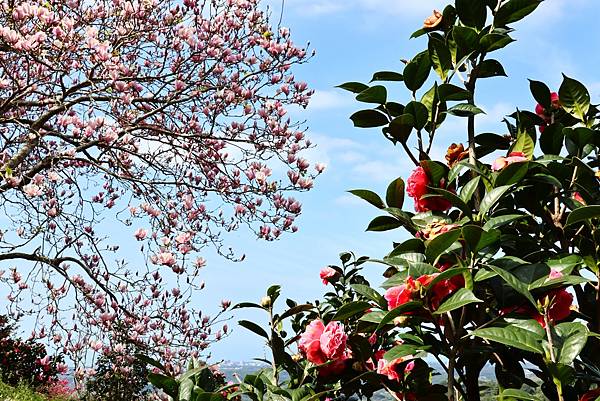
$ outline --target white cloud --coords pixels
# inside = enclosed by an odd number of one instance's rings
[[[351,96],[347,94],[341,93],[335,90],[316,90],[313,96],[312,96],[307,110],[312,111],[319,111],[335,109],[342,108],[351,105],[353,100]]]

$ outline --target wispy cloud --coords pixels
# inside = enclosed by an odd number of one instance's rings
[[[320,111],[343,108],[352,105],[353,101],[352,97],[347,94],[341,93],[337,90],[316,90],[310,101],[309,105],[307,110],[312,111]]]

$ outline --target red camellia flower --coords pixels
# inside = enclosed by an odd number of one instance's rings
[[[423,195],[427,194],[428,192],[427,186],[432,185],[429,178],[423,167],[419,166],[411,174],[407,181],[407,188],[406,190],[409,196],[413,197],[415,202],[415,211],[419,212],[432,211],[443,211],[447,210],[451,207],[451,203],[443,197],[430,197],[421,199]],[[441,187],[444,187],[443,182]]]
[[[304,353],[309,361],[316,364],[322,364],[330,360],[342,360],[347,358],[346,348],[347,336],[341,323],[337,322],[329,322],[326,327],[321,320],[317,319],[312,321],[307,327],[305,332],[301,335],[298,346],[300,351]]]
[[[339,277],[339,272],[332,268],[328,266],[323,268],[322,268],[320,272],[320,277],[322,280],[323,284],[327,285],[328,284],[332,282],[336,282]]]
[[[569,317],[571,313],[571,308],[573,300],[573,295],[569,293],[566,289],[563,288],[550,291],[537,299],[543,304],[550,303],[548,310],[548,317],[550,322],[555,322],[563,320]],[[505,307],[500,312],[501,314],[514,313],[527,316],[537,321],[543,327],[545,327],[545,323],[544,316],[531,306],[525,306],[521,307]]]
[[[596,388],[598,389],[591,390],[585,393],[579,400],[580,401],[596,401],[600,399],[600,388]]]
[[[551,96],[551,110],[546,110],[541,104],[537,104],[535,109],[535,113],[545,121],[544,124],[539,126],[540,133],[543,133],[547,125],[552,122],[552,110],[558,110],[560,107],[560,102],[558,93],[552,91]]]

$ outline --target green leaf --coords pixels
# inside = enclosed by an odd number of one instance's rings
[[[542,338],[539,336],[529,331],[513,326],[508,326],[506,327],[494,327],[479,329],[471,332],[472,335],[526,351],[540,354],[544,353],[541,343]]]
[[[485,25],[487,14],[487,10],[483,1],[479,0],[456,0],[455,5],[458,16],[460,20],[464,25],[480,29]]]
[[[376,110],[370,109],[372,110],[362,110],[357,112],[353,114],[350,118],[353,122],[355,127],[364,128],[380,127],[380,126],[388,125],[389,121],[386,115]]]
[[[376,85],[365,90],[361,92],[356,96],[356,100],[361,102],[370,103],[380,104],[381,105],[386,103],[387,99],[387,91],[385,87],[380,85]]]
[[[479,44],[477,31],[469,27],[455,26],[452,31],[453,38],[456,43],[458,47],[460,57],[457,56],[457,58],[462,58],[462,56],[468,55],[477,49]],[[458,66],[462,63],[457,63]]]
[[[432,66],[439,76],[442,81],[446,80],[447,74],[452,67],[452,57],[448,47],[441,36],[430,34],[429,39],[428,48]]]
[[[360,284],[352,284],[351,287],[359,294],[377,303],[381,308],[386,308],[387,303],[384,297],[375,290],[370,287],[371,286]]]
[[[576,322],[567,322],[554,326],[562,343],[562,347],[560,349],[558,360],[559,363],[567,365],[571,365],[583,349],[587,341],[589,333],[587,327],[580,323]]]
[[[376,207],[383,210],[386,206],[382,199],[375,193],[369,190],[357,189],[358,190],[353,190],[347,191],[354,195],[366,201]]]
[[[407,113],[393,119],[389,126],[389,132],[392,137],[401,143],[405,143],[408,139],[413,129],[415,124],[413,115]]]
[[[379,330],[387,324],[393,321],[397,317],[402,315],[408,312],[411,312],[422,308],[422,303],[417,301],[412,301],[401,305],[387,312],[378,325],[375,331]]]
[[[510,149],[510,152],[521,152],[525,154],[530,160],[534,154],[535,144],[531,136],[527,132],[523,131],[517,134],[517,139]]]
[[[477,298],[473,293],[473,292],[465,288],[459,288],[453,295],[440,305],[440,307],[433,314],[443,314],[460,308],[466,305],[473,303],[479,303],[484,301]]]
[[[466,203],[470,201],[478,186],[480,181],[480,176],[476,176],[476,177],[472,179],[460,189],[460,196],[462,200]]]
[[[428,123],[429,113],[427,107],[423,104],[417,101],[410,101],[406,106],[404,112],[409,114],[413,116],[413,122],[414,126],[417,130],[421,130]]]
[[[480,40],[480,46],[482,51],[487,52],[491,52],[503,48],[514,41],[508,34],[504,32],[500,33],[495,31],[496,32],[489,33],[483,36]]]
[[[386,231],[392,230],[402,226],[402,223],[393,217],[387,216],[378,216],[371,221],[367,227],[366,231],[373,231],[377,232]]]
[[[483,229],[486,230],[498,228],[511,223],[514,221],[529,217],[525,215],[514,214],[504,215],[491,218],[484,224]]]
[[[517,162],[509,165],[500,171],[495,181],[495,186],[503,186],[516,184],[524,178],[529,170],[529,162]]]
[[[564,126],[560,123],[555,123],[546,127],[540,136],[540,146],[542,150],[545,154],[560,155],[563,145],[564,140],[564,136],[563,132]]]
[[[507,184],[506,186],[502,186],[495,188],[488,192],[482,200],[480,206],[480,213],[483,217],[490,211],[512,186]]]
[[[400,209],[403,207],[404,198],[405,194],[405,184],[401,177],[391,182],[388,187],[386,193],[386,202],[388,206]]]
[[[454,193],[444,189],[438,188],[432,188],[433,194],[428,194],[422,197],[423,198],[431,197],[436,195],[436,194],[444,198],[449,201],[455,207],[459,209],[467,216],[471,216],[472,212],[471,208],[459,197]]]
[[[289,309],[279,316],[279,321],[282,321],[287,318],[297,314],[300,313],[311,310],[315,309],[314,305],[308,304],[300,304],[302,305],[297,305]]]
[[[461,228],[463,237],[472,252],[476,251],[482,235],[484,231],[481,227],[474,225],[470,224],[464,226]]]
[[[269,337],[266,331],[261,327],[255,323],[250,321],[245,320],[241,320],[237,323],[241,326],[253,332],[258,335],[263,337],[267,339],[269,339]]]
[[[348,303],[339,308],[332,320],[342,321],[361,313],[362,313],[373,306],[370,303],[362,301],[357,301]]]
[[[546,109],[551,109],[551,92],[549,88],[545,83],[538,81],[533,80],[529,80],[530,84],[530,90],[534,98],[538,103]]]
[[[502,76],[506,77],[507,75],[501,63],[496,60],[492,59],[488,59],[481,62],[478,66],[476,72],[478,78],[486,78],[493,77]]]
[[[365,84],[358,82],[349,82],[342,84],[335,87],[354,93],[359,93],[369,88],[369,86]]]
[[[407,88],[412,91],[415,92],[422,87],[422,85],[426,82],[431,70],[431,62],[428,51],[424,51],[415,56],[406,66],[404,72],[404,82]]]
[[[403,75],[399,73],[395,72],[387,71],[382,71],[374,73],[373,77],[371,81],[402,81],[403,79]]]
[[[383,357],[386,361],[391,361],[418,353],[418,352],[426,350],[430,348],[429,346],[418,345],[406,344],[401,344],[394,347],[385,353]]]
[[[192,399],[192,395],[195,384],[190,378],[182,380],[179,383],[179,390],[177,400],[180,401],[191,401]]]
[[[590,106],[590,94],[583,84],[575,80],[570,78],[563,74],[563,81],[559,90],[559,97],[561,105],[566,112],[581,120],[585,120],[585,117],[589,110]]]
[[[585,221],[595,218],[600,217],[600,205],[593,205],[587,206],[580,207],[570,212],[567,218],[565,227]]]
[[[454,229],[439,235],[432,240],[427,243],[425,252],[427,260],[434,261],[442,254],[453,244],[457,241],[461,233],[461,229]]]
[[[521,294],[537,309],[537,304],[535,300],[528,289],[528,285],[523,282],[511,273],[504,269],[493,265],[487,265],[492,270],[498,275],[512,288],[516,291]]]
[[[440,100],[445,101],[456,101],[471,100],[472,96],[471,92],[457,86],[448,83],[444,83],[438,87],[438,91]]]
[[[242,302],[235,305],[230,309],[236,309],[251,308],[264,309],[263,307],[255,303],[246,302]]]
[[[519,21],[531,13],[541,4],[541,0],[511,0],[500,7],[494,18],[494,26],[498,27],[505,26],[508,24]]]
[[[479,114],[486,114],[483,110],[476,106],[471,104],[466,103],[462,103],[454,106],[448,109],[447,112],[449,114],[460,117],[468,117],[473,116]]]
[[[418,262],[416,263],[410,263],[409,266],[408,274],[413,277],[419,277],[425,275],[429,275],[439,273],[439,269],[427,263]]]
[[[179,385],[175,379],[171,377],[160,374],[149,372],[147,376],[149,382],[156,387],[164,391],[168,395],[172,397],[176,397],[179,389]]]
[[[518,400],[533,401],[539,401],[539,398],[537,396],[530,394],[523,390],[514,389],[510,387],[509,389],[503,390],[499,399],[508,400],[514,399]]]

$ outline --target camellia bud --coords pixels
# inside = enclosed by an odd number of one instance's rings
[[[270,296],[266,296],[262,298],[260,302],[260,305],[265,308],[270,307],[272,303],[271,297]]]
[[[423,27],[425,29],[432,29],[436,27],[442,22],[443,16],[441,12],[437,10],[433,10],[433,14],[427,18],[424,22]]]

